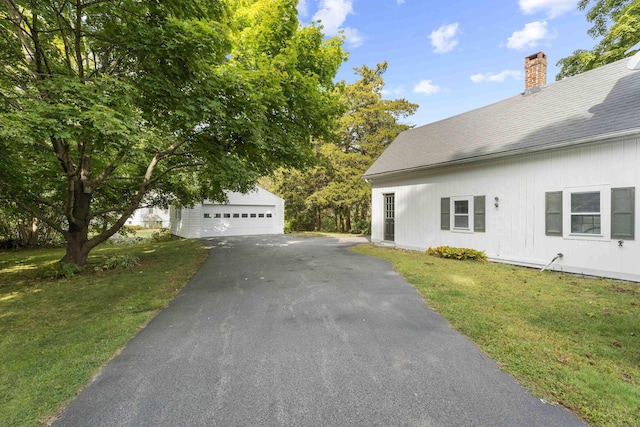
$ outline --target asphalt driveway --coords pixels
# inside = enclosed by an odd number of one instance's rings
[[[469,341],[451,329],[445,320],[427,307],[415,289],[395,273],[388,262],[350,252],[347,248],[358,239],[303,238],[288,236],[261,236],[210,240],[211,252],[206,263],[168,308],[160,312],[93,381],[60,417],[55,426],[584,426],[581,421],[562,407],[548,405],[527,392]]]

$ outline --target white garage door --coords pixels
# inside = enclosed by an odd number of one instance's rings
[[[202,232],[201,237],[246,235],[273,234],[277,233],[276,211],[275,206],[221,205],[203,205]]]

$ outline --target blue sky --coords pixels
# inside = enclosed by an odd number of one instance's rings
[[[304,23],[320,20],[327,35],[335,35],[341,30],[346,37],[344,48],[349,54],[349,59],[342,67],[336,78],[350,83],[358,79],[352,68],[366,65],[373,68],[382,61],[388,61],[388,69],[384,76],[386,98],[405,98],[420,105],[417,113],[406,120],[408,124],[422,125],[439,120],[519,94],[524,90],[523,67],[526,56],[542,51],[548,56],[547,83],[553,82],[558,71],[557,61],[578,49],[590,49],[598,42],[586,34],[590,25],[585,18],[585,11],[577,11],[577,0],[490,0],[486,1],[466,0],[433,1],[421,0],[300,0],[298,8],[300,20]]]

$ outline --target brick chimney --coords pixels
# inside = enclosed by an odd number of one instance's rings
[[[546,85],[547,57],[542,51],[525,58],[525,63],[524,67],[525,71],[525,92],[527,92],[534,88]]]

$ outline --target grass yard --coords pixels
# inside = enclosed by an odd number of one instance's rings
[[[33,426],[46,421],[57,414],[110,358],[181,289],[206,259],[207,252],[198,242],[183,240],[158,243],[149,242],[132,245],[105,245],[94,250],[89,259],[89,264],[83,273],[70,278],[52,279],[47,277],[54,263],[62,257],[64,251],[47,249],[0,253],[0,426]],[[95,271],[94,267],[105,265],[105,258],[127,254],[136,255],[140,260],[140,265],[124,270]]]
[[[135,230],[131,230],[129,236],[132,237],[137,237],[145,239],[149,239],[152,238],[153,234],[159,232],[163,229],[159,228],[141,228],[143,229]]]
[[[511,374],[537,395],[547,401],[564,405],[593,426],[640,426],[640,285],[602,279],[581,277],[500,264],[444,259],[428,256],[419,252],[379,248],[372,245],[363,245],[353,248],[355,252],[387,259],[424,297],[428,305],[443,315],[453,327],[472,339],[479,347],[497,361],[503,370]]]

